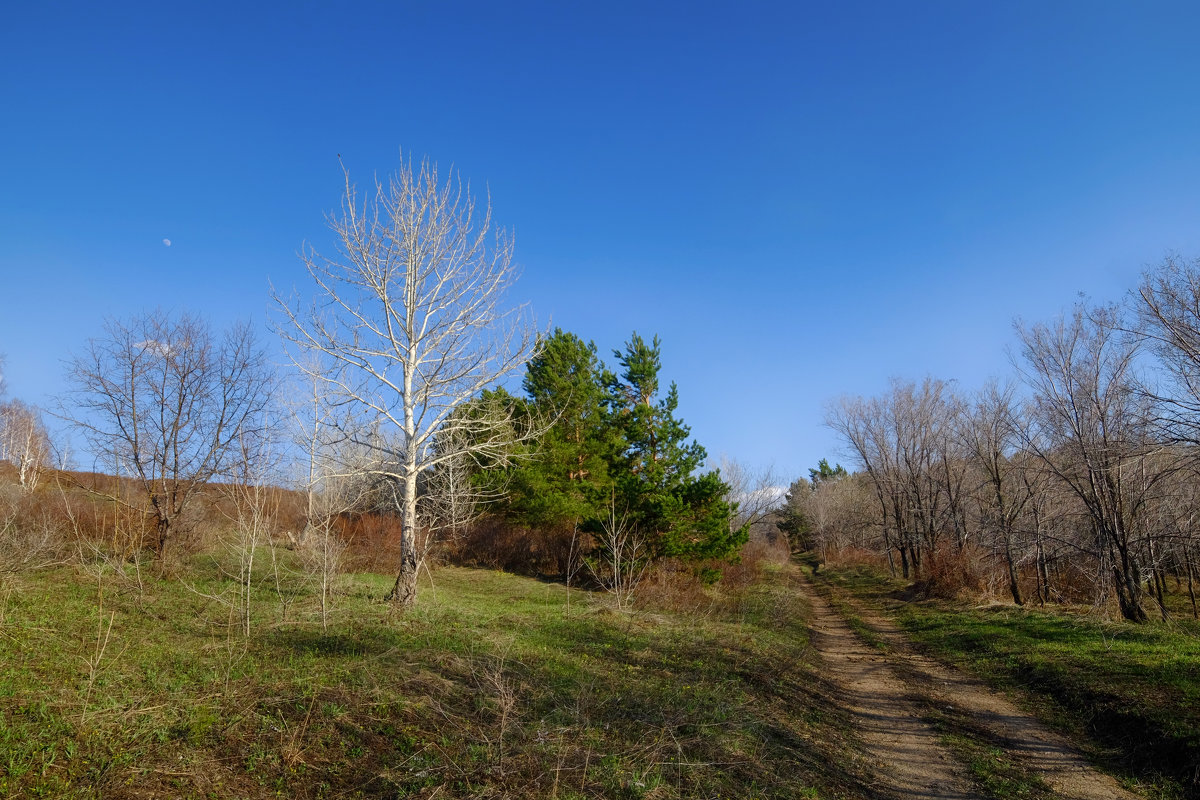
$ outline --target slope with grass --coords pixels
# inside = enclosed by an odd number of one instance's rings
[[[78,566],[9,577],[0,595],[0,796],[62,797],[439,797],[701,797],[870,797],[867,778],[808,642],[807,608],[794,590],[789,570],[770,571],[759,584],[713,591],[699,611],[614,613],[601,597],[573,591],[569,611],[563,587],[501,573],[451,568],[437,570],[416,611],[397,618],[380,599],[390,586],[388,578],[365,574],[348,576],[333,625],[323,633],[307,588],[265,573],[255,590],[252,634],[246,638],[221,599],[234,589],[216,566],[201,559],[180,580],[127,580],[118,573]]]

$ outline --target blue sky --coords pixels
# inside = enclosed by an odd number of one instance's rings
[[[684,3],[430,2],[113,4],[23,3],[6,10],[0,45],[0,337],[10,394],[46,406],[63,388],[61,361],[100,330],[103,319],[161,307],[202,311],[218,325],[249,316],[266,329],[269,284],[308,289],[296,252],[304,241],[323,242],[323,214],[339,202],[339,153],[360,183],[396,167],[400,151],[457,168],[479,193],[490,189],[496,219],[514,231],[523,274],[512,299],[529,302],[541,323],[565,327],[611,352],[635,330],[664,340],[664,375],[680,384],[681,414],[708,450],[794,477],[839,447],[822,423],[824,405],[842,394],[874,394],[893,376],[956,378],[969,390],[991,375],[1008,375],[1012,318],[1046,319],[1083,294],[1116,300],[1169,251],[1200,256],[1200,8],[1197,4],[1073,2]]]

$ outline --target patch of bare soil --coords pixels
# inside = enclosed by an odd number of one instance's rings
[[[888,644],[887,653],[867,647],[804,577],[803,583],[813,607],[816,623],[814,643],[831,668],[831,679],[844,685],[855,716],[861,718],[862,738],[880,766],[880,775],[903,798],[974,797],[965,778],[930,727],[921,721],[921,704],[926,703],[964,713],[1003,745],[1008,756],[1042,778],[1058,797],[1070,800],[1136,800],[1137,796],[1120,787],[1113,778],[1093,768],[1066,739],[979,682],[915,651],[901,630],[891,621],[856,604],[855,613]]]

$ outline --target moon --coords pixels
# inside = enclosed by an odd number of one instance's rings
[[[172,243],[170,239],[166,238],[165,237],[162,241],[162,242],[166,247],[170,247]]]

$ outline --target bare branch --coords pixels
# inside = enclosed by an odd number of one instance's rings
[[[418,501],[418,477],[435,466],[451,465],[464,454],[501,454],[514,430],[510,420],[454,415],[456,409],[523,364],[534,354],[538,341],[523,306],[506,306],[503,299],[517,277],[511,236],[492,227],[490,201],[479,215],[469,189],[455,176],[443,181],[434,165],[425,160],[415,172],[409,161],[385,181],[376,180],[369,198],[361,198],[347,171],[340,212],[326,218],[337,247],[330,257],[306,246],[300,255],[315,286],[314,301],[305,309],[298,299],[272,294],[282,316],[277,329],[297,361],[316,358],[324,367],[312,373],[328,393],[330,406],[343,410],[337,429],[348,444],[375,457],[369,471],[390,478],[399,488],[403,519],[402,566],[391,597],[404,606],[415,601],[415,578],[425,548],[417,547],[423,521]],[[461,451],[448,447],[446,442],[461,442]]]

